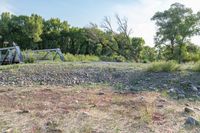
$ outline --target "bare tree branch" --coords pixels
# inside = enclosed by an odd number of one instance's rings
[[[111,32],[115,33],[114,32],[111,22],[111,18],[106,16],[105,18],[104,16],[104,20],[101,26],[103,28],[107,31]]]

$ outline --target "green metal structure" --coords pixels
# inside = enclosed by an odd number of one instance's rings
[[[14,64],[19,63],[23,63],[23,56],[21,52],[20,47],[18,46],[14,43],[13,42],[13,47],[1,48],[0,49],[0,65]],[[48,59],[47,58],[47,56],[50,56],[53,61],[55,60],[58,55],[60,59],[60,60],[64,62],[65,60],[63,55],[60,49],[61,48],[54,48],[56,49],[51,49],[35,50],[31,50],[31,53],[32,51],[34,57],[37,61],[42,60]],[[29,52],[26,52],[24,56],[24,58],[28,58],[30,57]],[[38,58],[41,54],[39,53],[44,53],[42,54],[43,56],[39,58]]]
[[[19,46],[18,46],[14,43],[13,42],[13,47],[1,48],[0,49],[0,65],[13,64],[18,63],[22,63],[23,61],[23,57],[20,49]]]

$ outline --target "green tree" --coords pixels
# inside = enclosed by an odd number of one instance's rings
[[[4,47],[3,42],[6,41],[10,41],[10,29],[9,24],[11,20],[11,16],[12,17],[10,13],[9,12],[5,12],[1,14],[0,19],[0,37],[1,35],[0,41],[1,39],[0,46],[3,47]]]
[[[200,19],[199,15],[193,13],[192,9],[191,8],[187,8],[183,5],[179,3],[175,3],[171,5],[171,7],[167,10],[166,10],[163,12],[157,12],[152,18],[152,20],[156,21],[156,25],[158,26],[158,31],[157,29],[155,40],[156,46],[164,45],[168,45],[171,52],[171,59],[174,59],[175,46],[178,45],[179,49],[178,60],[180,62],[182,62],[182,58],[184,50],[184,46],[186,42],[188,42],[191,37],[199,32],[199,23]]]
[[[144,63],[151,62],[155,61],[157,58],[157,52],[155,48],[153,46],[153,48],[148,46],[144,46],[141,52],[141,57],[140,58]]]
[[[32,14],[28,19],[26,26],[26,31],[27,29],[26,34],[27,34],[29,38],[31,38],[33,42],[37,42],[41,41],[41,37],[40,37],[43,32],[43,21],[42,17],[35,14]]]
[[[136,62],[138,62],[141,56],[142,52],[142,51],[144,47],[145,42],[143,38],[133,37],[132,39],[132,43],[130,51],[131,52],[131,56],[135,59]]]
[[[145,42],[142,38],[137,38],[135,37],[131,38],[130,36],[132,32],[132,28],[131,30],[128,26],[128,20],[125,18],[121,18],[117,15],[115,16],[116,18],[118,27],[116,31],[114,29],[111,23],[111,19],[109,17],[105,17],[104,19],[104,23],[102,24],[102,28],[104,28],[107,33],[108,33],[110,42],[112,42],[111,45],[108,45],[112,51],[113,50],[117,55],[125,57],[128,60],[135,60],[137,63],[139,60],[139,58]]]
[[[60,19],[56,18],[52,18],[50,19],[45,21],[44,19],[43,24],[43,32],[41,36],[43,41],[42,42],[41,44],[40,42],[40,47],[41,49],[46,48],[52,48],[59,47],[63,49],[64,51],[64,46],[62,45],[67,45],[65,44],[69,42],[62,36],[62,35],[67,32],[69,31],[70,25],[66,22],[68,21],[63,21],[63,23]]]

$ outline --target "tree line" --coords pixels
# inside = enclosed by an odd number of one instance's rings
[[[125,17],[121,19],[117,14],[115,17],[117,25],[117,31],[113,26],[110,17],[105,17],[101,26],[91,23],[86,27],[81,28],[72,26],[66,21],[62,21],[58,18],[52,18],[47,20],[36,14],[32,14],[31,16],[19,15],[19,16],[11,14],[7,12],[2,13],[0,17],[0,47],[6,47],[14,41],[24,50],[29,49],[39,49],[60,48],[65,53],[70,53],[76,55],[80,54],[87,55],[95,55],[105,59],[111,57],[118,61],[127,61],[146,62],[158,60],[176,60],[180,62],[193,61],[198,61],[200,58],[200,48],[196,45],[190,42],[191,37],[200,33],[200,12],[194,14],[191,8],[188,8],[179,3],[173,3],[169,9],[162,12],[158,12],[152,17],[152,21],[155,21],[157,26],[157,31],[155,37],[155,47],[146,46],[143,37],[131,37],[132,31],[128,26],[128,21]]]

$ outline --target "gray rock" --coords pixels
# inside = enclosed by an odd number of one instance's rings
[[[97,95],[104,95],[106,93],[100,92],[98,92]]]
[[[182,89],[176,89],[176,93],[179,94],[185,94],[185,91]]]
[[[185,106],[184,112],[189,113],[194,113],[194,110],[192,108],[186,107]]]
[[[198,92],[197,86],[196,88],[193,84],[191,87],[191,90],[194,92]]]
[[[163,108],[165,106],[162,104],[158,104],[157,107],[159,108]]]
[[[185,94],[178,94],[178,99],[184,99],[185,98]]]
[[[176,93],[176,90],[173,88],[172,88],[167,92],[172,93]]]
[[[180,82],[180,85],[183,86],[191,86],[192,84],[192,82],[188,81],[184,81]]]
[[[163,86],[165,89],[169,87],[168,86],[167,84],[163,84]]]
[[[151,86],[150,85],[149,90],[156,91],[156,88]]]
[[[198,121],[195,119],[191,117],[188,117],[186,120],[185,124],[187,125],[194,126],[200,125],[199,121]]]

